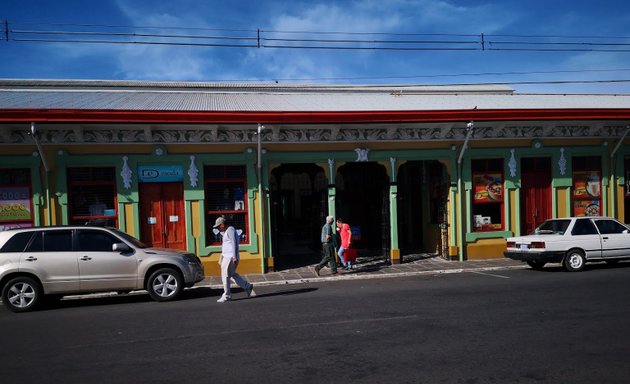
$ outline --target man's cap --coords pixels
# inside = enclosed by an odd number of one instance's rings
[[[216,219],[215,224],[213,227],[214,228],[216,228],[223,224],[225,224],[225,220],[224,217],[221,216]]]

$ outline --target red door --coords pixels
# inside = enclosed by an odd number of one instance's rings
[[[183,191],[183,184],[179,183],[141,183],[139,189],[141,229],[141,241],[152,247],[177,249],[186,250],[185,218]]]
[[[551,166],[550,159],[546,158],[532,158],[528,159],[522,159],[521,198],[521,234],[529,234],[543,222],[551,217]]]

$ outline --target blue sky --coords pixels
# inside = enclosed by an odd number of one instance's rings
[[[0,0],[0,20],[8,22],[10,30],[86,31],[150,33],[154,34],[255,36],[259,28],[263,37],[306,37],[312,39],[465,39],[480,42],[482,32],[488,48],[500,40],[515,40],[498,35],[526,35],[525,40],[625,44],[606,46],[610,49],[624,49],[629,52],[549,52],[477,50],[470,51],[436,50],[423,51],[242,48],[129,44],[44,43],[12,41],[29,35],[9,32],[9,41],[0,41],[0,78],[161,80],[166,81],[276,81],[284,83],[426,84],[509,83],[519,92],[570,93],[630,93],[630,82],[583,84],[517,84],[523,82],[624,80],[630,77],[630,2],[606,0],[597,2],[580,0],[566,1],[513,0],[493,1],[366,0],[332,1],[273,0],[229,1],[197,0],[128,0],[68,1]],[[325,35],[320,32],[378,33],[382,35]],[[274,33],[268,31],[297,31],[316,32],[307,35]],[[442,34],[447,36],[413,36],[408,34]],[[531,36],[557,36],[545,39]]]

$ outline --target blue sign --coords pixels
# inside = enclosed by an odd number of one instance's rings
[[[147,183],[156,182],[179,182],[183,181],[183,170],[182,166],[167,166],[155,165],[153,166],[138,166],[138,178],[139,182]]]

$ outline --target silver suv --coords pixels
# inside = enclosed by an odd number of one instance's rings
[[[110,291],[126,292],[145,288],[154,300],[167,301],[175,299],[185,287],[189,287],[204,279],[203,267],[197,255],[168,249],[149,248],[133,237],[114,228],[83,226],[60,226],[14,229],[0,232],[0,286],[3,304],[12,312],[23,312],[35,308],[43,299],[45,295],[58,298],[69,294],[103,292]]]

